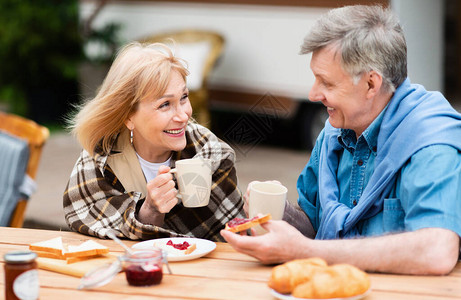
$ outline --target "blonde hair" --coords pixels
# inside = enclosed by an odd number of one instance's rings
[[[173,71],[178,71],[185,81],[188,74],[184,61],[174,56],[171,49],[162,43],[144,44],[134,42],[125,46],[120,50],[98,92],[95,98],[83,104],[75,115],[70,121],[69,128],[85,150],[93,155],[96,147],[100,145],[104,153],[108,154],[111,144],[117,135],[126,127],[125,122],[137,109],[140,102],[147,98],[154,99],[161,97],[166,89]]]

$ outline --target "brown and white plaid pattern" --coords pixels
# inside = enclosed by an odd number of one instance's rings
[[[203,126],[190,122],[186,131],[187,146],[184,150],[173,155],[173,159],[198,158],[208,158],[212,160],[212,187],[209,205],[201,208],[186,208],[181,204],[176,205],[165,217],[165,222],[162,227],[145,224],[135,219],[144,199],[140,199],[142,194],[138,191],[126,191],[123,186],[107,163],[108,156],[97,150],[95,156],[91,157],[87,151],[83,150],[74,167],[63,197],[63,204],[66,221],[72,230],[85,234],[105,238],[108,230],[116,230],[119,236],[131,239],[149,239],[165,237],[189,236],[207,239],[215,241],[224,241],[219,232],[230,219],[237,217],[244,217],[242,196],[237,186],[237,179],[235,167],[235,153],[227,144],[217,138],[213,133]]]

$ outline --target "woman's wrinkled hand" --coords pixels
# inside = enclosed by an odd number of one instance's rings
[[[147,183],[147,193],[145,203],[152,210],[156,212],[164,214],[169,212],[178,202],[177,194],[178,192],[175,187],[175,183],[173,180],[173,176],[170,172],[170,168],[166,166],[161,166],[156,177]]]

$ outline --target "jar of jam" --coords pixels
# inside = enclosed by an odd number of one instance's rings
[[[36,260],[37,254],[31,251],[13,251],[5,254],[4,257],[5,265],[4,263],[5,285],[5,300],[20,299],[38,299],[39,293],[39,284],[37,266]]]
[[[92,288],[102,286],[110,282],[120,271],[124,271],[128,283],[133,286],[148,286],[158,284],[160,283],[163,277],[163,264],[167,265],[167,269],[171,275],[172,274],[167,261],[165,253],[160,249],[155,247],[150,249],[134,251],[118,257],[118,258],[115,262],[98,267],[88,272],[81,278],[81,282],[78,289]]]
[[[158,284],[160,283],[163,277],[163,272],[162,268],[164,259],[163,252],[159,249],[155,248],[151,250],[139,250],[121,257],[121,261],[123,262],[123,269],[125,272],[126,278],[129,284],[133,286],[148,286]]]

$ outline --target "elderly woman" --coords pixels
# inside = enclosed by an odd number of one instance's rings
[[[65,218],[71,229],[87,235],[106,237],[109,230],[116,230],[119,236],[131,239],[148,239],[164,237],[189,236],[218,241],[223,241],[219,232],[230,219],[243,216],[243,202],[237,186],[234,151],[206,128],[194,122],[191,118],[192,110],[186,85],[187,70],[181,60],[174,56],[168,47],[162,44],[145,45],[132,42],[120,51],[95,98],[85,104],[71,121],[71,129],[83,148],[71,174],[63,199]],[[170,171],[176,160],[186,158],[203,158],[212,160],[212,183],[210,200],[208,206],[197,208],[186,208],[178,201],[176,186]]]

